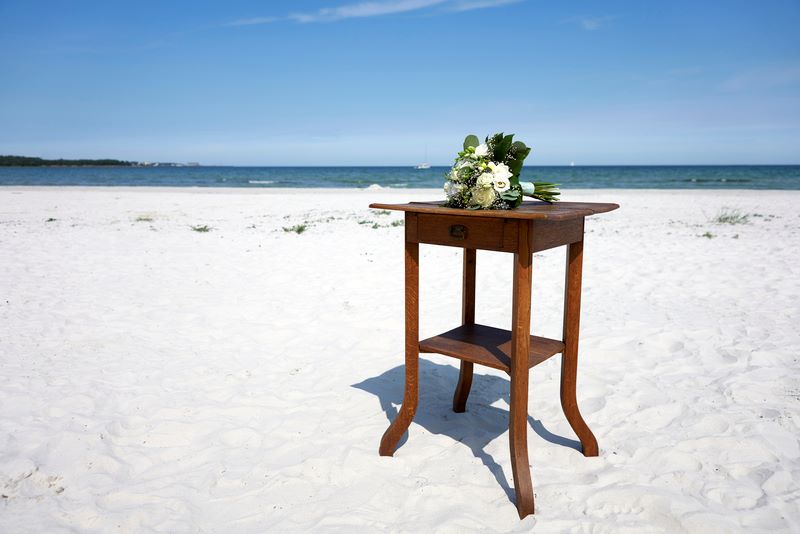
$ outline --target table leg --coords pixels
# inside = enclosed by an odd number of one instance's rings
[[[476,276],[476,249],[464,249],[463,262],[462,305],[462,324],[475,324],[475,298]],[[461,360],[459,377],[453,399],[453,411],[459,413],[465,412],[466,404],[469,395],[473,377],[473,363]]]
[[[406,241],[405,246],[405,387],[403,403],[396,418],[385,432],[381,440],[379,452],[383,456],[392,456],[402,435],[406,432],[415,414],[418,402],[419,344],[418,326],[419,316],[419,305],[418,301],[419,285],[419,244]]]
[[[529,233],[530,225],[527,221],[520,223],[519,250],[514,256],[512,326],[511,379],[509,429],[510,450],[517,507],[520,519],[534,513],[534,501],[527,445],[528,419],[528,377],[529,373],[528,360],[530,341],[531,300],[532,278],[532,253],[529,243]]]
[[[563,334],[563,340],[565,347],[562,357],[560,395],[562,408],[569,423],[581,442],[583,454],[587,456],[598,456],[598,445],[595,437],[580,414],[576,397],[576,383],[579,334],[582,267],[583,241],[568,245],[567,250],[564,313]]]

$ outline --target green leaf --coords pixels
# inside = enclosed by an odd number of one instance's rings
[[[508,166],[510,171],[514,176],[518,183],[521,172],[523,165],[523,159],[514,159],[508,162]]]
[[[506,159],[513,142],[513,135],[503,136],[495,146],[493,152],[494,160],[498,162],[504,162]]]
[[[478,137],[473,134],[469,134],[465,139],[463,145],[464,151],[469,147],[476,147],[480,145],[480,141]]]
[[[526,146],[523,142],[517,141],[512,144],[511,147],[515,157],[516,158],[524,160],[530,152],[531,149]]]

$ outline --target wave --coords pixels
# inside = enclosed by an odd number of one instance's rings
[[[248,183],[251,184],[265,184],[263,185],[269,184],[273,184],[276,182],[269,180],[248,180]]]
[[[683,182],[706,183],[722,182],[735,183],[749,183],[753,181],[749,179],[725,178],[685,178],[687,179],[673,180],[670,181],[674,182]]]

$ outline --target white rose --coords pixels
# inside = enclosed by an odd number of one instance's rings
[[[508,182],[513,175],[510,171],[509,167],[503,163],[499,163],[489,162],[488,166],[493,176],[494,181],[501,181]]]
[[[458,169],[455,167],[453,167],[450,172],[448,178],[451,180],[455,181],[459,181]]]
[[[484,157],[488,155],[489,151],[488,146],[485,144],[480,144],[479,146],[475,148],[475,155],[479,156],[480,157]]]
[[[476,179],[476,184],[478,188],[491,188],[493,181],[493,175],[490,173],[483,173]]]
[[[496,198],[496,194],[494,190],[490,187],[489,188],[475,187],[472,191],[472,200],[479,205],[484,208],[486,208],[492,205]]]

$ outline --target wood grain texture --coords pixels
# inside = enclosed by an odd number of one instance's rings
[[[528,417],[528,380],[529,374],[528,357],[530,349],[531,297],[532,283],[532,252],[530,248],[530,235],[531,221],[520,221],[518,252],[514,254],[511,344],[511,380],[509,426],[510,451],[517,509],[520,519],[534,513],[534,500],[527,445]]]
[[[407,212],[483,218],[566,220],[580,218],[594,214],[612,211],[618,208],[618,204],[608,203],[559,202],[551,204],[539,201],[525,201],[518,208],[510,210],[468,210],[443,207],[443,201],[431,201],[427,202],[414,202],[403,204],[394,204],[376,203],[370,204],[369,208],[406,211]]]
[[[437,353],[493,368],[498,369],[510,374],[512,363],[512,331],[505,330],[478,324],[461,326],[439,335],[420,341],[419,346],[420,352],[427,353]],[[529,336],[528,368],[538,365],[554,355],[563,351],[564,345],[561,341],[535,336]]]
[[[595,437],[582,417],[579,410],[576,395],[576,386],[580,321],[581,281],[582,277],[583,241],[568,245],[567,249],[563,330],[564,351],[562,357],[560,395],[562,408],[569,423],[581,442],[583,455],[591,457],[598,455],[598,445]]]
[[[418,405],[419,371],[418,325],[419,311],[419,244],[406,241],[405,248],[405,387],[402,405],[396,418],[385,432],[381,440],[379,452],[383,456],[392,456],[402,435],[406,432],[415,414]]]
[[[477,249],[512,252],[516,249],[517,237],[517,228],[516,221],[507,219],[466,217],[451,215],[418,214],[417,233],[408,237],[413,240],[422,243]]]
[[[531,235],[531,247],[533,252],[537,252],[580,241],[583,239],[584,227],[584,218],[560,221],[544,220],[537,220],[533,221],[533,227]]]
[[[463,258],[462,301],[462,325],[473,325],[475,321],[476,291],[476,249],[465,248]],[[464,413],[473,378],[473,362],[461,360],[459,376],[453,399],[453,410],[457,413]]]

